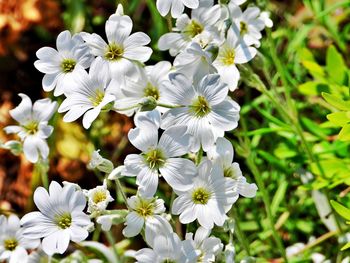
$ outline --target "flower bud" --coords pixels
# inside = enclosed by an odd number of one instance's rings
[[[107,173],[111,173],[114,168],[113,163],[107,159],[103,158],[99,153],[100,150],[98,150],[93,152],[92,157],[88,165],[88,168],[91,169],[98,169],[99,171]]]
[[[157,106],[157,101],[154,97],[150,96],[149,96],[145,98],[140,102],[141,107],[140,110],[143,111],[149,111],[154,110]]]

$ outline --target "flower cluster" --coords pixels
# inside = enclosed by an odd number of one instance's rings
[[[219,256],[229,255],[233,243],[226,244],[226,253],[222,253],[224,246],[221,239],[210,235],[214,226],[223,227],[228,218],[227,214],[240,196],[255,197],[257,185],[248,183],[237,163],[233,162],[234,152],[231,142],[225,138],[225,132],[232,131],[238,126],[240,106],[231,97],[230,91],[234,91],[238,86],[240,75],[237,65],[249,62],[256,56],[263,30],[266,26],[271,27],[272,23],[267,14],[254,7],[240,10],[244,0],[232,0],[227,3],[214,4],[211,0],[157,0],[157,8],[164,17],[169,11],[176,20],[176,28],[159,39],[158,46],[160,50],[169,50],[175,62],[161,61],[154,65],[143,65],[151,57],[150,38],[142,32],[132,33],[133,24],[129,16],[123,14],[123,8],[119,6],[117,12],[109,17],[105,25],[106,40],[99,35],[82,32],[73,36],[66,30],[57,37],[57,50],[47,47],[38,49],[35,67],[44,74],[42,83],[44,91],[53,91],[53,96],[63,96],[63,101],[57,111],[64,114],[63,121],[72,122],[82,117],[82,126],[88,130],[102,111],[113,111],[130,116],[134,115],[135,127],[128,132],[128,140],[139,150],[139,154],[127,155],[122,166],[114,167],[111,161],[102,157],[97,150],[93,153],[89,168],[98,170],[106,175],[103,185],[85,191],[77,185],[66,182],[63,187],[56,182],[51,182],[48,191],[40,186],[34,193],[34,201],[39,210],[25,215],[20,221],[10,216],[7,222],[2,216],[0,223],[13,225],[13,230],[0,232],[0,258],[14,257],[36,247],[41,239],[41,249],[49,256],[66,251],[70,241],[80,242],[88,238],[88,232],[99,226],[106,232],[115,224],[125,223],[123,234],[127,239],[141,234],[150,248],[128,253],[139,262],[215,262]],[[54,130],[47,122],[56,110],[56,103],[46,99],[33,103],[25,94],[20,94],[23,102],[9,114],[21,125],[5,127],[6,132],[18,134],[23,144],[23,151],[28,160],[35,163],[48,157],[48,147],[45,140]],[[108,189],[109,181],[115,181],[128,209],[109,210],[108,206],[114,199]],[[120,182],[124,177],[136,177],[137,194],[127,197]],[[176,221],[196,231],[184,234],[184,241],[175,230]],[[170,204],[162,198],[160,185],[165,185],[173,193]],[[183,13],[185,6],[192,9],[190,15]],[[26,240],[31,240],[29,247]]]

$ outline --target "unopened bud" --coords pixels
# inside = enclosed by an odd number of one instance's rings
[[[157,106],[157,101],[154,97],[150,96],[149,96],[145,98],[140,102],[141,107],[140,110],[143,111],[149,111],[154,110]]]
[[[88,168],[91,169],[97,169],[101,171],[106,173],[110,173],[112,172],[114,167],[112,162],[107,159],[103,158],[99,153],[100,150],[98,150],[93,152],[92,157],[88,165]]]

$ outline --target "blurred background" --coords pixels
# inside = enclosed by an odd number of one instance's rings
[[[5,142],[12,138],[3,132],[1,128],[14,123],[7,112],[21,102],[18,93],[25,93],[34,100],[53,95],[43,92],[41,85],[43,75],[32,66],[36,58],[35,51],[44,46],[55,47],[56,36],[66,28],[73,33],[82,31],[95,32],[105,38],[104,25],[107,18],[115,11],[118,4],[122,2],[126,14],[130,15],[134,23],[134,32],[142,31],[150,35],[154,52],[148,65],[163,60],[173,61],[168,53],[158,51],[156,43],[160,36],[168,31],[168,21],[157,13],[154,0],[126,0],[122,1],[100,0],[0,0],[0,141]],[[310,145],[322,145],[312,151],[317,154],[327,145],[328,154],[332,154],[344,163],[348,164],[349,143],[335,143],[339,128],[330,126],[320,127],[331,109],[320,102],[320,90],[314,91],[302,85],[314,78],[313,72],[306,60],[312,57],[317,65],[325,65],[327,49],[334,45],[346,65],[350,65],[350,1],[338,0],[300,0],[270,1],[247,1],[247,5],[254,3],[264,10],[268,10],[275,24],[271,32],[263,37],[261,55],[251,62],[251,66],[264,82],[273,84],[280,88],[286,84],[281,81],[281,69],[276,69],[274,57],[278,56],[292,90],[291,94],[301,115],[300,122]],[[248,155],[254,156],[255,165],[259,168],[271,200],[277,228],[286,248],[298,242],[308,243],[311,236],[316,238],[330,231],[320,217],[317,205],[312,191],[322,189],[333,198],[349,204],[348,192],[349,172],[343,181],[334,184],[334,178],[324,181],[316,180],[318,185],[305,183],[301,178],[312,165],[312,161],[299,146],[299,139],[293,133],[277,127],[283,122],[274,109],[261,95],[257,89],[252,88],[246,83],[242,83],[233,96],[242,106],[242,118],[246,120],[244,126],[228,135],[235,144],[237,153],[235,157],[250,182],[254,182],[250,165],[246,163]],[[86,190],[102,183],[103,175],[85,169],[93,149],[101,149],[101,154],[117,165],[122,163],[126,155],[136,151],[127,141],[127,132],[133,125],[132,120],[119,114],[110,112],[99,117],[90,130],[84,130],[78,121],[74,123],[62,123],[62,115],[56,114],[52,122],[56,132],[49,138],[50,152],[50,163],[49,176],[50,180],[78,182]],[[31,198],[33,189],[40,184],[40,178],[35,178],[33,167],[23,156],[14,156],[8,151],[0,149],[0,212],[5,213],[10,211],[22,214],[33,209]],[[251,244],[252,255],[273,259],[277,254],[264,216],[264,206],[258,193],[258,198],[239,200],[236,210],[242,222],[241,227]],[[339,257],[336,235],[332,235],[325,243],[313,245],[312,249],[325,254],[335,262],[344,257],[346,252]],[[133,180],[124,182],[128,194],[134,194]],[[245,136],[249,136],[249,150],[241,143]],[[162,189],[167,199],[166,185]],[[342,87],[350,84],[344,81]]]

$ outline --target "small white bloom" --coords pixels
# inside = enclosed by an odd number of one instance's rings
[[[10,110],[10,116],[19,123],[19,126],[8,126],[4,128],[6,133],[17,133],[23,143],[23,151],[25,156],[30,162],[35,163],[40,159],[38,158],[46,159],[49,153],[49,149],[46,140],[53,132],[53,127],[47,124],[48,122],[57,109],[57,103],[53,102],[49,99],[45,99],[37,100],[33,105],[31,99],[27,95],[20,93],[19,95],[22,99],[21,103],[14,109]]]
[[[185,191],[174,190],[178,196],[174,201],[172,208],[172,213],[176,215],[180,215],[179,219],[181,223],[186,224],[193,222],[197,219],[200,225],[207,229],[212,229],[215,224],[222,227],[227,217],[226,214],[231,208],[233,203],[237,200],[238,196],[233,187],[234,183],[232,179],[223,177],[223,174],[212,168],[211,162],[207,160],[201,163],[198,168],[198,176],[194,178],[194,184],[191,190]]]
[[[95,212],[100,213],[105,211],[109,203],[113,201],[114,200],[111,196],[109,191],[107,188],[107,184],[105,179],[102,186],[98,186],[94,188],[87,191],[86,191],[85,195],[87,196],[88,200],[88,210],[86,210],[90,213],[94,213]]]
[[[139,73],[137,78],[126,76],[124,85],[121,86],[121,94],[125,97],[118,99],[115,103],[115,108],[128,108],[136,105],[140,106],[124,111],[119,111],[129,116],[133,114],[137,110],[141,107],[141,104],[145,98],[151,97],[155,99],[156,102],[162,102],[163,92],[162,83],[168,79],[168,75],[171,68],[171,63],[166,61],[162,61],[152,66],[147,66],[144,68],[139,68]]]
[[[155,193],[157,189],[159,176],[162,176],[171,187],[175,189],[190,189],[192,185],[192,180],[196,171],[196,167],[192,161],[180,157],[188,152],[189,142],[190,137],[186,132],[187,127],[183,126],[172,127],[164,131],[164,132],[158,140],[158,126],[145,117],[142,121],[141,117],[136,122],[139,127],[130,130],[128,136],[131,143],[137,148],[143,152],[140,155],[136,154],[131,154],[127,156],[124,162],[126,170],[126,175],[131,176],[137,176],[136,182],[139,187],[139,191],[143,197],[152,197]]]
[[[198,84],[194,84],[186,77],[182,74],[175,73],[170,75],[170,81],[167,87],[167,101],[172,104],[184,106],[182,107],[171,109],[162,116],[161,128],[166,129],[172,126],[183,125],[187,126],[187,132],[193,136],[194,143],[192,149],[194,151],[198,151],[201,145],[206,152],[212,146],[218,137],[223,137],[225,131],[233,130],[237,127],[239,118],[239,105],[227,96],[228,92],[228,88],[226,84],[220,82],[220,76],[216,74],[210,74],[204,77]]]
[[[177,55],[174,61],[174,67],[176,68],[176,72],[184,74],[188,79],[193,79],[194,82],[198,82],[204,77],[209,74],[218,72],[212,64],[212,55],[207,51],[203,50],[198,43],[193,43],[184,51]]]
[[[160,37],[158,44],[160,50],[169,50],[170,54],[174,56],[186,49],[188,45],[192,42],[196,42],[204,47],[210,43],[215,43],[219,42],[219,33],[218,29],[214,26],[220,18],[221,14],[221,10],[219,4],[211,7],[204,6],[200,6],[199,8],[192,10],[190,19],[187,14],[184,14],[179,17],[176,22],[176,26],[173,30],[174,32],[167,33]],[[206,37],[200,37],[203,33]],[[204,43],[203,42],[204,39],[207,39]],[[208,35],[210,37],[208,40]]]
[[[188,240],[182,241],[180,239],[175,233],[170,233],[168,234],[155,236],[154,241],[152,246],[151,244],[152,249],[148,248],[141,249],[135,253],[136,263],[149,263],[151,262],[156,263],[172,262],[181,263],[196,263],[198,255],[197,252],[193,246],[191,241]]]
[[[83,34],[84,39],[94,55],[102,57],[105,62],[108,63],[112,77],[118,80],[123,77],[125,72],[129,69],[134,67],[133,63],[138,62],[146,62],[150,57],[152,53],[152,49],[144,46],[150,43],[150,38],[144,33],[140,32],[134,33],[130,35],[133,24],[129,16],[117,14],[112,14],[106,22],[105,29],[108,41],[108,44],[98,35],[94,33],[92,34]]]
[[[215,237],[209,237],[211,231],[202,227],[199,227],[196,232],[194,236],[193,237],[193,233],[186,233],[186,240],[190,240],[193,244],[193,245],[199,252],[199,258],[197,259],[197,263],[206,263],[215,262],[215,259],[218,254],[222,252],[223,246],[220,239]]]
[[[265,15],[260,19],[260,9],[256,7],[248,7],[243,13],[240,7],[232,3],[231,2],[228,6],[230,14],[232,21],[232,27],[237,37],[243,39],[247,46],[254,45],[257,47],[260,47],[260,40],[262,37],[261,31],[265,28],[266,23]]]
[[[49,192],[42,187],[37,188],[34,193],[34,201],[40,212],[31,212],[25,215],[21,220],[21,224],[24,228],[23,232],[23,236],[29,239],[34,239],[43,238],[42,243],[43,250],[49,255],[57,253],[63,254],[67,250],[70,240],[74,242],[80,242],[86,239],[88,235],[88,231],[86,229],[91,223],[89,216],[84,213],[83,211],[86,205],[86,199],[84,195],[81,191],[76,191],[75,186],[67,185],[62,188],[56,181],[51,181],[49,188]]]
[[[262,11],[259,17],[259,20],[260,18],[263,22],[264,21],[266,27],[270,28],[273,27],[273,22],[270,18],[270,13],[266,11],[263,12]]]
[[[230,27],[227,32],[227,37],[225,41],[219,48],[218,55],[213,64],[217,70],[221,77],[221,80],[228,85],[231,91],[236,90],[238,82],[240,78],[240,74],[235,64],[241,64],[246,63],[255,57],[257,53],[256,48],[247,46],[242,42],[238,41],[241,40],[236,36],[232,27]]]
[[[233,147],[230,141],[225,138],[218,138],[215,145],[207,152],[207,155],[210,160],[219,165],[219,169],[223,171],[225,177],[231,178],[235,181],[234,188],[235,191],[242,196],[251,198],[256,196],[257,188],[256,184],[252,183],[253,184],[247,183],[246,179],[243,175],[238,163],[232,163],[234,155]]]
[[[97,217],[96,222],[100,224],[103,231],[109,231],[113,224],[120,224],[124,222],[128,213],[128,210],[123,209],[121,210],[109,210],[105,212],[108,214],[101,215]]]
[[[128,198],[128,205],[131,210],[126,217],[125,227],[123,230],[123,235],[127,237],[132,237],[138,235],[141,231],[144,226],[145,228],[145,238],[148,243],[151,244],[156,236],[160,233],[169,233],[173,231],[169,223],[161,214],[165,212],[164,202],[162,199],[152,198],[144,198],[138,195]]]
[[[39,246],[41,240],[37,239],[33,239],[29,240],[23,236],[23,230],[20,226],[20,222],[19,218],[15,215],[10,215],[7,219],[4,215],[0,215],[0,260],[1,262],[5,260],[10,263],[27,262],[28,256],[27,249],[33,249]]]
[[[162,16],[166,16],[169,12],[171,8],[171,15],[173,18],[177,18],[182,14],[184,10],[184,6],[188,7],[189,8],[194,9],[198,8],[199,4],[199,0],[157,0],[156,5],[159,12]]]
[[[88,129],[92,123],[98,116],[102,109],[104,109],[107,105],[115,100],[116,89],[113,82],[110,77],[108,70],[107,71],[101,58],[96,58],[92,64],[89,73],[80,74],[80,78],[77,82],[77,86],[67,97],[60,106],[58,110],[60,113],[68,111],[65,115],[63,119],[66,122],[71,122],[76,120],[83,115],[83,125],[85,129]]]
[[[37,69],[45,74],[45,75],[42,81],[43,89],[46,91],[51,91],[54,89],[54,95],[57,96],[69,93],[72,86],[75,80],[85,69],[89,67],[94,58],[90,53],[88,48],[84,42],[80,35],[76,34],[72,37],[70,32],[67,29],[59,34],[56,41],[57,51],[50,47],[44,47],[38,50],[36,54],[39,60],[35,61],[34,65]]]

